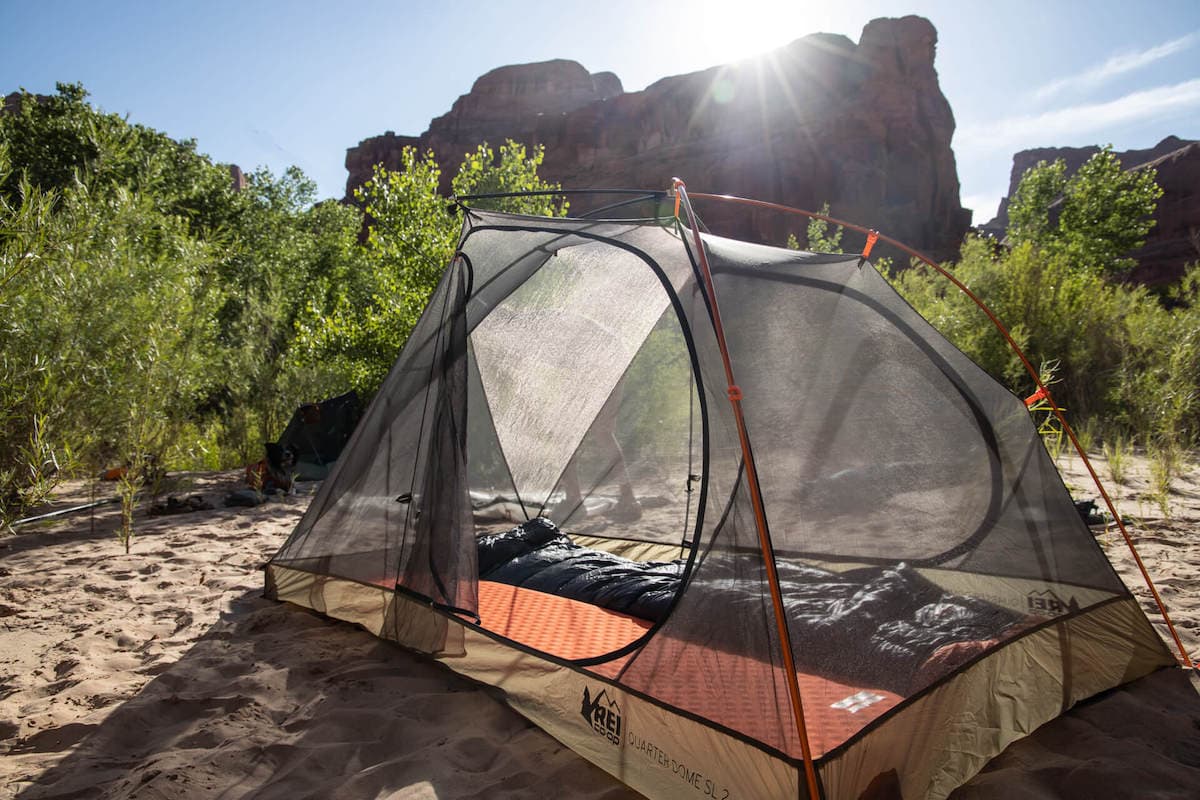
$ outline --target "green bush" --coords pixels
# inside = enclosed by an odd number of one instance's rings
[[[1033,365],[1057,363],[1055,399],[1070,410],[1077,424],[1090,420],[1103,439],[1130,434],[1149,445],[1170,442],[1192,447],[1200,416],[1200,268],[1195,265],[1164,302],[1145,288],[1116,280],[1129,263],[1123,254],[1143,241],[1159,190],[1151,172],[1124,173],[1106,148],[1068,180],[1062,164],[1035,166],[1024,178],[1014,198],[1012,247],[999,247],[991,240],[971,236],[964,244],[959,262],[946,267],[997,314]],[[1022,397],[1035,387],[1020,361],[970,299],[934,271],[917,265],[893,278],[896,289],[957,346]],[[1047,209],[1054,202],[1059,208],[1056,220]]]
[[[119,465],[215,468],[261,458],[262,443],[278,436],[296,405],[355,388],[368,397],[386,374],[453,252],[461,221],[447,212],[432,154],[405,153],[405,168],[397,173],[378,170],[361,195],[371,220],[369,240],[362,244],[363,211],[333,202],[316,202],[315,185],[295,167],[278,176],[261,169],[248,174],[244,189],[232,187],[228,169],[197,153],[193,142],[180,142],[91,107],[81,86],[60,84],[52,98],[21,94],[15,113],[0,114],[0,344],[0,526],[45,497],[61,474]],[[466,157],[452,184],[456,193],[557,189],[536,177],[544,152],[508,142],[496,152],[484,145]],[[505,209],[537,214],[564,214],[566,203],[550,196],[499,201]]]
[[[356,191],[370,221],[369,238],[362,260],[345,259],[342,269],[313,284],[308,305],[299,319],[295,363],[325,363],[364,396],[376,391],[417,321],[455,249],[462,223],[461,217],[448,212],[446,199],[437,194],[441,173],[431,151],[421,155],[413,148],[404,148],[400,171],[388,171],[377,165],[371,180]],[[542,181],[536,174],[545,153],[540,146],[528,154],[524,146],[508,140],[496,153],[485,143],[467,155],[451,184],[455,196],[475,193],[551,191],[560,187]],[[487,204],[506,211],[544,216],[565,215],[567,203],[552,196],[502,198]]]
[[[1126,271],[1135,265],[1127,254],[1141,245],[1154,224],[1153,215],[1157,201],[1162,194],[1153,169],[1125,171],[1109,145],[1088,160],[1069,178],[1062,159],[1049,164],[1041,161],[1023,175],[1010,204],[1008,237],[1015,244],[1032,243],[1050,255],[1061,255],[1069,261],[1075,270],[1110,275]]]

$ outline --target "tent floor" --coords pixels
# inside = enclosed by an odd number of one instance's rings
[[[614,651],[636,640],[653,626],[648,621],[577,601],[537,591],[486,581],[479,581],[479,614],[482,628],[538,651],[564,659],[590,658]],[[673,641],[663,634],[659,659],[691,674],[721,674],[707,692],[700,687],[668,683],[655,693],[658,699],[763,741],[772,741],[780,723],[778,713],[787,715],[781,725],[787,730],[793,729],[785,695],[781,703],[762,706],[760,693],[749,691],[732,695],[715,688],[732,685],[753,686],[769,679],[776,687],[783,687],[782,669],[768,668],[753,658],[707,650]],[[852,685],[799,671],[798,676],[812,751],[817,757],[838,746],[903,699],[883,689]],[[627,656],[584,669],[607,678],[615,678],[631,657]],[[668,695],[678,690],[677,698]]]

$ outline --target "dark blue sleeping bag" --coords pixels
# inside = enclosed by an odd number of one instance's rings
[[[612,554],[581,547],[562,534],[550,520],[538,517],[506,532],[478,537],[479,578],[565,597],[656,622],[664,617],[678,588],[686,562],[682,560],[667,562],[638,562]]]

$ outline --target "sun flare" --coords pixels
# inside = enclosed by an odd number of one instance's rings
[[[743,2],[729,2],[725,0],[705,0],[696,6],[694,44],[711,54],[713,63],[727,63],[757,56],[786,44],[809,33],[824,29],[825,17],[802,3],[779,0],[747,0]]]

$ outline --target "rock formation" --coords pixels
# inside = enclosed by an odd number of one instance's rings
[[[1132,276],[1133,281],[1150,284],[1166,283],[1179,278],[1186,264],[1200,260],[1200,180],[1200,143],[1169,136],[1151,148],[1114,153],[1126,169],[1154,168],[1157,172],[1157,180],[1163,191],[1155,216],[1156,223],[1143,247],[1131,254],[1139,263]],[[1002,238],[1007,229],[1009,200],[1026,171],[1041,161],[1050,162],[1063,159],[1069,176],[1101,149],[1097,146],[1079,148],[1040,148],[1021,151],[1014,155],[1008,194],[1001,201],[997,216],[979,228],[982,232]]]
[[[248,181],[244,173],[238,165],[229,163],[228,167],[231,183],[231,190],[235,192],[240,192],[245,191],[248,185]]]
[[[624,94],[619,78],[611,73],[592,74],[575,61],[555,60],[546,62],[502,67],[491,71],[476,80],[469,94],[459,97],[448,113],[432,121],[429,129],[421,138],[421,147],[433,149],[443,164],[455,169],[465,152],[473,150],[480,142],[490,141],[498,145],[503,138],[532,141],[540,130],[554,130],[567,115],[593,103]]]
[[[347,152],[348,194],[369,175],[371,163],[395,164],[404,143],[434,149],[447,183],[464,155],[485,140],[497,145],[507,138],[547,147],[541,175],[568,188],[628,187],[665,189],[674,175],[684,178],[691,190],[735,194],[811,209],[829,201],[833,214],[874,227],[942,258],[956,252],[971,215],[961,207],[955,160],[950,144],[955,125],[952,112],[940,89],[934,65],[937,32],[925,18],[912,17],[873,20],[864,28],[858,44],[841,35],[813,34],[758,58],[658,81],[641,92],[625,93],[612,73],[589,74],[580,64],[564,60],[499,68],[483,76],[417,139],[387,135],[366,140]],[[790,232],[804,233],[804,221],[772,213],[752,214],[743,209],[708,204],[699,206],[702,216],[713,231],[779,242]],[[587,208],[585,201],[572,200],[573,209]]]
[[[1200,261],[1200,159],[1200,142],[1193,142],[1141,166],[1156,169],[1158,182],[1163,191],[1155,215],[1156,223],[1143,247],[1131,254],[1139,262],[1132,275],[1133,280],[1149,284],[1158,284],[1176,281],[1183,273],[1185,265]]]
[[[18,113],[21,107],[21,98],[22,96],[20,92],[12,92],[5,96],[1,105],[0,103],[0,113]]]
[[[369,138],[360,142],[358,146],[348,149],[345,164],[349,173],[345,198],[346,202],[353,201],[353,191],[372,177],[374,166],[378,164],[389,170],[398,170],[401,166],[401,154],[405,146],[420,146],[418,137],[398,136],[392,131],[386,131],[383,135]]]

